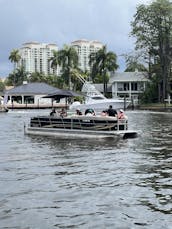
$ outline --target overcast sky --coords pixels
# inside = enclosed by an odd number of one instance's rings
[[[118,71],[124,71],[124,61],[121,55],[125,53],[128,53],[133,50],[134,44],[134,40],[128,36],[131,30],[130,24],[136,11],[136,6],[139,4],[144,4],[151,1],[147,0],[0,0],[0,26],[1,30],[0,37],[0,77],[6,77],[13,69],[13,64],[8,59],[9,56],[12,49],[17,49],[21,47],[24,42],[35,41],[42,43],[56,43],[60,49],[65,44],[69,44],[73,41],[80,39],[97,40],[107,45],[107,49],[116,53],[120,67]]]

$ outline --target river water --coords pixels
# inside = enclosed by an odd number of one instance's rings
[[[172,229],[172,113],[157,113],[145,111],[130,111],[126,112],[129,119],[129,128],[141,131],[138,138],[121,140],[85,140],[67,141],[44,137],[33,137],[24,135],[23,128],[24,121],[29,121],[30,117],[38,114],[38,111],[10,111],[6,114],[0,114],[0,229],[32,229],[77,228],[120,229]],[[47,114],[49,111],[41,109],[40,114]]]

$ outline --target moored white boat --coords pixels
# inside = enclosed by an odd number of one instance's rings
[[[91,108],[95,110],[97,112],[104,111],[102,110],[108,109],[109,106],[112,105],[113,109],[119,110],[120,109],[124,109],[128,107],[131,102],[132,101],[126,100],[128,99],[118,97],[116,98],[106,98],[101,92],[96,89],[94,85],[89,82],[85,81],[80,75],[79,79],[84,83],[82,91],[86,94],[84,103],[80,103],[79,101],[75,101],[70,105],[69,109],[73,111],[77,109],[80,109],[82,112],[87,109]]]
[[[98,112],[102,111],[106,109],[108,109],[108,108],[111,104],[113,108],[114,109],[118,110],[125,107],[126,109],[130,103],[129,101],[124,101],[124,99],[116,98],[112,99],[103,97],[105,96],[98,95],[95,95],[87,97],[85,103],[82,104],[77,101],[72,104],[71,104],[69,109],[72,110],[81,109],[79,110],[83,111],[87,109],[91,108]]]

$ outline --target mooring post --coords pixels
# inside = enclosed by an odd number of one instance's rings
[[[124,95],[124,112],[126,109],[126,95]]]

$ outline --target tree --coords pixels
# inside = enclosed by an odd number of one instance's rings
[[[158,81],[157,77],[153,76],[152,79],[153,80],[147,83],[145,92],[140,96],[140,101],[143,103],[154,103],[158,102],[159,98],[158,97]]]
[[[112,71],[115,71],[118,67],[117,62],[116,64],[117,58],[116,54],[110,51],[111,52],[107,52],[107,50],[106,46],[102,46],[104,47],[96,52],[98,53],[92,54],[90,56],[90,66],[92,66],[91,70],[92,72],[92,74],[91,74],[94,80],[94,77],[99,74],[102,77],[104,86],[104,95],[107,91],[107,83],[109,79],[107,78],[107,74]]]
[[[159,99],[161,96],[163,100],[168,97],[167,96],[169,92],[169,80],[170,76],[171,56],[171,51],[170,51],[172,43],[172,5],[169,0],[157,0],[148,5],[140,5],[137,7],[137,11],[134,16],[134,20],[131,24],[132,28],[131,35],[136,38],[136,50],[142,50],[142,54],[144,58],[148,60],[149,64],[149,69],[152,74],[152,69],[156,70],[156,74],[159,78],[159,84],[162,84],[162,91],[160,91],[161,95],[159,95]],[[156,63],[156,68],[153,67]],[[157,62],[159,66],[157,69]]]
[[[9,76],[7,78],[6,84],[9,85],[17,86],[22,84],[23,82],[23,81],[27,80],[27,73],[25,71],[24,67],[23,67],[16,69],[13,73],[9,74]]]
[[[127,64],[127,69],[126,67],[125,72],[132,72],[136,71],[143,72],[147,72],[147,70],[143,64],[136,62],[129,62],[131,63]]]
[[[32,73],[31,73],[28,80],[31,82],[45,82],[46,80],[46,76],[43,74],[38,72],[34,72]]]
[[[144,62],[140,57],[139,53],[134,52],[136,53],[132,54],[124,55],[126,64],[126,67],[125,72],[132,72],[136,71],[143,72],[148,72],[148,70],[143,63]]]
[[[71,88],[72,90],[71,85],[71,75],[72,69],[76,69],[78,66],[78,55],[76,51],[73,47],[65,46],[64,47],[64,48],[58,51],[58,62],[61,67],[62,75],[62,76],[64,79],[70,90]]]
[[[55,75],[47,75],[37,72],[35,72],[30,75],[28,80],[30,81],[28,82],[43,82],[55,87],[62,88],[63,88],[64,84],[64,79],[63,81],[62,77],[59,77]]]
[[[3,83],[1,79],[0,81],[0,92],[3,92],[5,90],[5,86],[4,81]]]
[[[17,49],[13,49],[10,54],[9,59],[13,64],[14,62],[14,69],[15,69],[18,62],[20,61],[21,57],[19,53],[19,50]]]
[[[94,80],[98,73],[96,62],[96,55],[97,53],[96,52],[92,52],[91,54],[90,52],[89,60],[90,70],[91,68],[90,75],[91,79],[88,80],[92,80],[94,83]]]
[[[58,61],[58,51],[54,50],[53,51],[53,56],[51,57],[49,61],[51,62],[51,68],[57,71]]]

